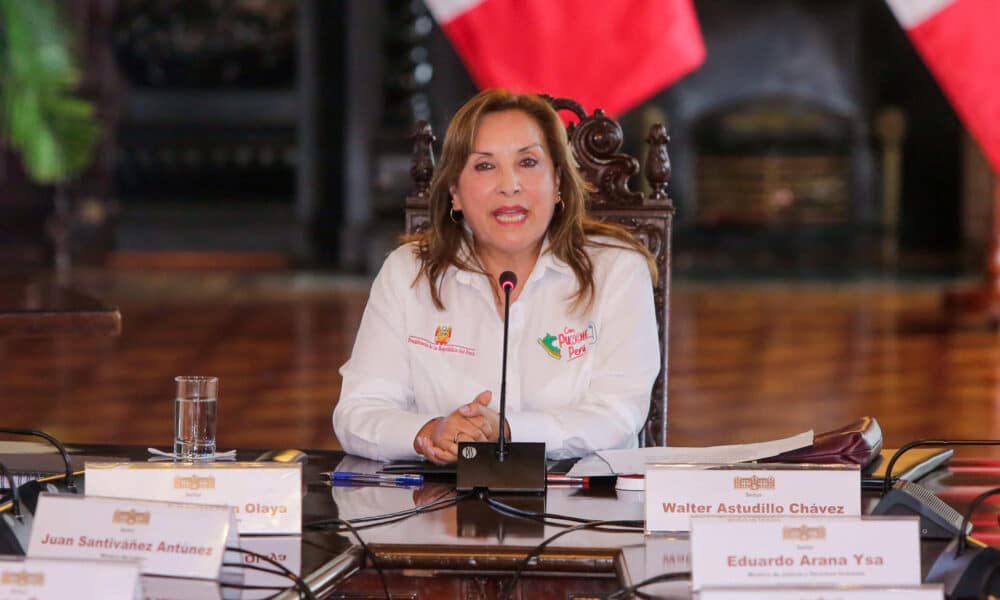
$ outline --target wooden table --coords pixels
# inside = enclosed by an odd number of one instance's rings
[[[394,598],[419,599],[456,598],[496,598],[526,553],[558,528],[498,515],[478,499],[470,498],[443,510],[420,514],[400,522],[359,531],[386,575]],[[363,487],[332,488],[321,474],[333,470],[365,471],[376,467],[376,463],[334,451],[310,450],[303,471],[303,522],[306,526],[301,538],[301,563],[299,572],[319,598],[383,598],[380,581],[369,559],[349,533],[315,526],[318,521],[334,517],[352,519],[413,508],[455,494],[453,482],[426,482],[421,488]],[[589,598],[619,589],[630,577],[625,571],[624,549],[643,550],[643,534],[582,531],[555,542],[538,557],[517,586],[515,598]],[[630,519],[642,518],[642,504],[620,500],[612,486],[590,489],[551,487],[546,497],[531,497],[536,506],[526,507],[515,498],[507,500],[525,508],[573,514],[591,519],[606,518],[611,514]],[[71,455],[110,456],[141,462],[149,459],[144,446],[65,444]],[[170,586],[203,587],[209,595],[222,592],[217,582],[156,578],[158,597],[169,598],[194,597]],[[261,455],[262,450],[239,449],[237,460],[252,461]],[[283,600],[299,598],[291,589],[277,597]],[[244,592],[243,598],[272,597],[273,591],[257,596]],[[78,491],[86,491],[86,475],[78,483]],[[270,536],[246,536],[260,544]]]
[[[497,599],[526,552],[560,529],[530,521],[502,517],[474,497],[436,512],[425,513],[394,523],[359,531],[384,573],[393,597],[413,600],[436,598]],[[426,482],[422,488],[362,487],[332,488],[320,474],[332,470],[364,471],[374,466],[369,461],[331,451],[309,451],[304,473],[303,523],[312,525],[301,535],[301,575],[320,598],[383,598],[381,581],[368,558],[349,533],[315,526],[322,518],[356,519],[410,509],[455,494],[451,482]],[[643,579],[666,565],[682,571],[688,570],[686,536],[659,536],[653,562],[650,558],[650,541],[641,532],[625,533],[578,531],[557,540],[540,554],[523,575],[512,598],[595,598]],[[550,486],[544,498],[534,498],[539,505],[527,508],[594,519],[641,519],[643,514],[642,494],[616,491],[613,487],[571,488]],[[964,511],[970,497],[1000,481],[1000,460],[953,459],[949,465],[926,476],[925,484],[946,501]],[[1000,541],[1000,525],[995,521],[1000,499],[982,505],[974,517],[977,538],[993,545]],[[72,454],[125,457],[144,462],[149,456],[141,446],[68,445]],[[688,597],[690,582],[683,580],[658,585],[648,590],[654,597]],[[924,577],[945,542],[922,543]],[[261,450],[239,450],[238,460],[256,460]],[[218,583],[205,580],[200,584],[218,593]],[[298,598],[294,591],[279,594],[281,600]],[[867,503],[878,499],[866,494]]]
[[[118,335],[121,330],[121,316],[117,307],[110,306],[85,294],[41,280],[29,280],[21,278],[0,279],[0,337],[41,337],[66,335],[79,336],[102,335]]]

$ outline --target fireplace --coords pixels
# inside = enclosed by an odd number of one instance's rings
[[[865,62],[865,0],[808,1],[800,0],[696,0],[695,4],[709,51],[705,65],[665,92],[659,100],[670,120],[673,172],[671,192],[677,207],[675,242],[680,265],[685,264],[685,250],[707,251],[725,261],[750,256],[758,264],[779,264],[794,255],[796,261],[816,247],[828,255],[822,260],[835,262],[861,237],[878,235],[881,217],[876,162],[877,148],[871,128],[873,108],[866,87],[870,74]],[[840,248],[839,255],[823,249]]]
[[[695,167],[698,196],[695,217],[697,226],[708,227],[732,225],[751,226],[843,225],[850,221],[850,141],[849,120],[821,106],[798,101],[792,98],[753,99],[704,115],[694,127]]]

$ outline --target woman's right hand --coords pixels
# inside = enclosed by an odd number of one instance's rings
[[[468,405],[463,405],[445,417],[439,417],[426,423],[418,433],[414,441],[414,450],[436,464],[449,464],[457,461],[458,441],[488,441],[496,436],[488,420],[481,416],[465,416],[462,409]],[[481,404],[485,401],[488,405],[491,392],[483,391],[470,404]]]

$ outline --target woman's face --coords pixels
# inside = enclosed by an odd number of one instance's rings
[[[541,127],[530,117],[519,109],[486,114],[480,121],[471,152],[455,186],[451,190],[454,210],[461,211],[476,240],[476,250],[487,268],[499,269],[514,268],[536,259],[555,208],[559,181]]]

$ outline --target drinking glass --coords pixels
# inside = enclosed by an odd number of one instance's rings
[[[209,376],[179,376],[175,378],[176,384],[174,452],[176,457],[183,460],[210,460],[214,458],[216,450],[216,426],[218,378]]]

